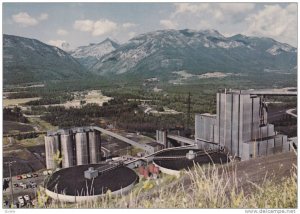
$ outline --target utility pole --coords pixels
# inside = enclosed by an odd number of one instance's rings
[[[189,130],[190,122],[190,115],[191,101],[191,95],[189,91],[188,97],[187,104],[188,102],[187,116],[187,128],[185,129]]]
[[[17,161],[11,161],[9,162],[5,162],[5,165],[6,163],[9,167],[10,180],[10,184],[11,196],[12,204],[14,204],[13,188],[12,180],[11,169],[11,165]]]

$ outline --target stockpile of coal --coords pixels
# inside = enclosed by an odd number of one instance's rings
[[[194,152],[198,154],[194,159],[190,160],[185,157],[186,155],[191,149],[182,149],[178,150],[170,149],[171,150],[166,150],[161,152],[161,153],[156,154],[154,158],[154,163],[162,167],[167,168],[173,170],[178,170],[187,169],[194,166],[196,164],[202,165],[210,163],[221,164],[223,164],[229,162],[229,160],[227,154],[220,152],[210,152],[206,153],[202,150],[198,149],[193,149]],[[170,157],[170,159],[167,158]]]
[[[119,166],[113,169],[102,174],[100,173],[97,178],[91,179],[86,179],[84,176],[84,171],[88,170],[89,167],[93,167],[96,169],[105,165],[106,164],[92,164],[88,165],[83,165],[66,168],[60,170],[55,172],[49,179],[45,187],[49,190],[60,194],[76,196],[98,195],[105,194],[109,190],[112,192],[119,190],[128,186],[138,181],[138,177],[136,173],[132,170],[124,166]]]

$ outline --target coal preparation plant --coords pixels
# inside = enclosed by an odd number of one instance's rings
[[[278,134],[274,129],[274,125],[268,123],[268,109],[264,96],[296,96],[296,92],[285,92],[280,94],[274,92],[248,91],[225,91],[216,94],[216,114],[195,114],[195,133],[194,138],[187,138],[176,134],[172,134],[165,130],[157,130],[155,145],[136,142],[121,135],[95,126],[84,127],[48,132],[45,138],[46,164],[48,169],[57,169],[45,184],[47,195],[54,199],[69,202],[76,202],[96,199],[104,194],[109,190],[114,194],[125,193],[131,189],[139,179],[137,175],[132,169],[152,162],[157,166],[157,171],[178,176],[182,170],[188,170],[196,165],[215,164],[224,164],[236,159],[244,161],[253,158],[274,154],[280,152],[289,152],[292,148],[292,139],[288,139],[286,135]],[[138,157],[131,156],[127,158],[119,157],[115,160],[111,159],[109,164],[101,161],[101,134],[115,138],[143,151]],[[149,177],[146,169],[145,177]]]
[[[177,135],[173,135],[164,130],[158,130],[156,134],[156,140],[167,148],[188,145],[196,147],[203,150],[216,149],[224,150],[233,157],[239,158],[242,160],[248,160],[252,158],[274,154],[280,152],[286,152],[291,151],[294,140],[289,138],[285,135],[279,134],[275,132],[273,124],[269,124],[267,119],[268,115],[268,108],[264,98],[267,96],[297,96],[297,92],[293,91],[269,90],[225,91],[217,93],[216,98],[216,114],[211,114],[207,113],[195,115],[195,138],[191,139]]]
[[[286,92],[281,94],[277,92],[268,91],[264,93],[263,91],[232,91],[226,92],[226,89],[225,92],[217,93],[216,99],[217,111],[215,115],[207,114],[197,114],[195,118],[195,140],[199,147],[204,149],[222,147],[226,149],[232,156],[241,158],[241,160],[246,160],[260,156],[270,155],[279,152],[286,152],[291,150],[291,144],[286,135],[277,134],[274,130],[274,125],[267,122],[268,107],[264,101],[265,96],[295,96],[296,92]]]
[[[165,173],[168,174],[179,176],[179,171],[184,169],[188,170],[196,165],[203,165],[211,163],[216,164],[221,164],[228,163],[229,161],[227,154],[217,150],[205,151],[201,149],[183,148],[170,148],[157,153],[153,158],[154,164],[159,167],[160,170]]]
[[[57,200],[64,202],[78,202],[95,200],[110,191],[112,195],[124,194],[133,188],[136,182],[138,182],[138,175],[131,169],[122,165],[104,164],[91,164],[87,165],[80,165],[62,169],[54,172],[45,183],[46,194],[52,198],[52,199]]]
[[[145,144],[141,144],[137,142],[131,140],[120,135],[93,125],[88,127],[81,127],[69,129],[63,129],[55,131],[49,131],[45,137],[45,142],[46,164],[47,169],[64,168],[70,167],[78,165],[95,164],[101,162],[101,134],[104,134],[120,140],[133,146],[145,151],[145,153],[150,154],[154,153],[155,148],[149,145]],[[59,164],[57,160],[61,158],[63,160]]]

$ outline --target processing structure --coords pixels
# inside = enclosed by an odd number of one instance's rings
[[[220,146],[226,149],[232,156],[239,157],[243,160],[247,160],[254,157],[272,154],[278,152],[290,151],[290,144],[286,135],[277,134],[274,130],[274,125],[267,122],[267,106],[264,101],[263,96],[260,96],[254,92],[244,91],[227,91],[223,92],[217,93],[217,110],[215,115],[207,114],[197,114],[195,118],[195,142],[202,148],[215,148],[216,146]]]
[[[122,165],[111,165],[101,163],[103,164],[92,164],[76,166],[71,167],[62,169],[54,172],[45,183],[45,190],[47,195],[56,200],[67,202],[78,202],[95,200],[110,191],[112,195],[124,194],[133,188],[135,184],[138,180],[137,174],[131,169]]]
[[[228,155],[218,150],[210,150],[206,151],[202,149],[198,149],[191,147],[177,147],[163,150],[155,154],[153,158],[153,163],[158,166],[161,171],[167,174],[178,176],[180,175],[180,170],[187,170],[197,165],[204,165],[210,163],[218,164],[222,164],[230,162]]]
[[[134,187],[139,178],[133,168],[140,167],[152,163],[163,173],[179,176],[181,170],[190,169],[196,165],[202,165],[210,163],[221,164],[229,162],[236,157],[242,160],[247,160],[255,157],[290,151],[292,147],[291,140],[286,136],[275,132],[274,125],[268,123],[268,108],[263,97],[273,95],[275,93],[256,91],[224,91],[216,94],[216,114],[195,114],[195,134],[193,139],[170,133],[166,130],[157,130],[154,145],[140,143],[99,127],[92,126],[58,130],[53,132],[48,132],[45,137],[46,165],[48,169],[58,169],[50,176],[45,185],[46,193],[53,199],[69,202],[76,202],[95,199],[103,195],[109,190],[114,194],[125,193]],[[144,152],[144,156],[133,157],[107,162],[101,162],[101,134],[113,137],[140,149]],[[275,96],[296,96],[295,92],[276,92]]]
[[[297,96],[297,92],[293,91],[267,90],[259,90],[235,91],[231,90],[228,92],[226,91],[217,93],[216,98],[216,114],[211,114],[207,113],[195,115],[195,139],[191,139],[179,136],[168,134],[166,130],[158,130],[156,134],[157,141],[163,144],[168,148],[174,146],[174,141],[179,145],[197,145],[197,147],[205,150],[212,149],[219,149],[227,151],[231,156],[240,158],[242,160],[247,160],[251,158],[273,154],[279,152],[291,151],[291,140],[285,135],[279,134],[274,131],[274,125],[268,123],[267,119],[268,113],[268,109],[264,100],[265,96]]]
[[[120,135],[93,125],[88,127],[83,127],[68,129],[61,129],[54,132],[50,130],[45,137],[46,165],[47,169],[65,168],[77,165],[93,164],[101,162],[101,133],[105,134],[120,140],[138,148],[144,151],[148,154],[154,154],[155,148],[149,145],[143,144],[138,143]],[[61,162],[57,161],[61,158]]]

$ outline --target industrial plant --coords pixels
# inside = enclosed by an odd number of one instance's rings
[[[223,164],[235,160],[243,161],[262,156],[271,155],[280,152],[289,152],[295,144],[295,140],[290,139],[285,135],[279,134],[274,131],[274,125],[268,123],[268,107],[265,101],[265,96],[296,96],[297,92],[290,92],[256,91],[252,90],[244,91],[225,90],[216,94],[216,114],[195,114],[195,134],[193,139],[169,133],[168,130],[156,130],[156,142],[160,147],[133,141],[121,135],[96,126],[73,128],[65,130],[49,131],[45,137],[46,168],[56,170],[45,183],[46,193],[53,199],[69,202],[75,202],[94,199],[103,195],[109,190],[114,194],[125,193],[132,189],[139,179],[134,169],[153,163],[160,172],[179,176],[181,170],[188,169],[197,164],[202,165],[210,163]],[[107,135],[122,141],[143,151],[143,155],[136,157],[115,160],[102,158],[101,135]]]
[[[267,122],[267,106],[264,100],[264,96],[271,95],[290,96],[294,96],[296,92],[284,93],[271,93],[261,94],[261,92],[249,91],[229,91],[227,94],[226,90],[224,93],[217,93],[217,111],[216,115],[206,114],[197,114],[195,120],[195,141],[202,149],[221,147],[225,149],[232,156],[241,158],[241,160],[247,160],[253,157],[273,154],[277,152],[281,152],[290,151],[291,144],[286,135],[277,134],[274,130],[274,125]]]

